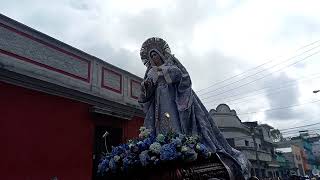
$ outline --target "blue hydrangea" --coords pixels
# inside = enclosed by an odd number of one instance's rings
[[[122,144],[120,145],[122,150],[128,150],[129,149],[128,144]]]
[[[133,144],[130,149],[132,153],[139,153],[140,151],[138,150],[140,150],[137,144]]]
[[[112,171],[116,171],[116,169],[117,167],[115,162],[113,158],[111,159],[110,159],[109,163],[109,167]]]
[[[183,153],[184,159],[184,160],[189,161],[195,161],[196,160],[198,155],[195,151],[194,149],[188,148],[188,150],[187,151]]]
[[[164,143],[165,141],[165,136],[162,134],[158,134],[157,138],[156,136],[156,141],[160,143]]]
[[[207,149],[205,145],[204,144],[198,143],[196,146],[196,148],[198,151],[203,152],[207,151]]]
[[[111,171],[114,172],[122,171],[126,171],[133,167],[143,166],[147,166],[150,164],[159,165],[163,161],[171,161],[175,160],[180,159],[187,161],[193,161],[197,160],[198,156],[207,158],[211,156],[211,153],[206,146],[199,141],[199,137],[195,136],[188,136],[181,134],[176,134],[172,132],[165,135],[159,133],[156,138],[154,133],[151,133],[151,131],[144,127],[140,127],[140,132],[139,139],[133,140],[129,140],[127,144],[122,144],[118,146],[112,148],[112,152],[101,159],[98,168],[98,172],[101,176]]]
[[[109,168],[109,160],[108,159],[104,159],[99,163],[98,168],[98,172],[99,174],[103,174],[109,170],[108,166]]]
[[[146,138],[151,134],[151,130],[150,130],[145,127],[140,127],[139,131],[140,130],[139,138],[144,139],[142,138]]]
[[[182,134],[178,134],[178,138],[181,139],[182,142],[185,142],[186,140],[186,135]]]
[[[150,151],[146,150],[144,151],[142,151],[139,156],[141,164],[143,165],[141,166],[146,166],[150,163],[148,162],[150,159],[150,157],[148,153]]]
[[[126,152],[119,155],[121,159],[125,158],[129,152],[130,151],[126,151]]]
[[[147,138],[143,140],[143,143],[147,146],[149,147],[153,142],[151,138]]]
[[[131,150],[134,145],[135,147],[135,143],[131,142],[128,144],[129,149]]]
[[[139,149],[139,151],[143,151],[148,149],[150,147],[145,143],[143,142],[145,141],[139,141],[137,144],[137,145]]]
[[[129,168],[134,166],[135,158],[136,160],[136,154],[129,153],[123,160],[122,164],[124,169],[125,170],[129,169]]]
[[[112,152],[111,152],[113,156],[118,155],[119,155],[126,152],[129,148],[128,145],[119,145],[121,146],[112,147]]]
[[[185,153],[186,152],[189,150],[189,147],[188,147],[184,145],[184,146],[181,147],[181,152]]]
[[[156,142],[155,142],[151,144],[149,148],[153,153],[159,154],[160,153],[161,145],[160,143]]]
[[[177,138],[172,139],[172,143],[177,147],[181,147],[182,146],[182,142],[180,138],[176,137]]]
[[[186,138],[186,143],[189,144],[196,144],[198,142],[199,138],[196,136],[191,136]]]
[[[190,147],[192,149],[193,149],[195,148],[195,144],[187,144],[189,148]]]
[[[123,161],[123,166],[124,170],[130,169],[128,168],[132,165],[132,161],[130,156],[128,156],[124,158]]]
[[[113,157],[113,158],[115,162],[119,162],[120,158],[121,157],[117,155]]]
[[[204,144],[198,143],[196,146],[196,148],[201,154],[202,155],[206,158],[210,157],[211,155],[211,154],[207,148]]]
[[[166,144],[161,147],[160,154],[160,160],[167,161],[173,160],[177,159],[178,156],[176,148],[174,144],[172,143],[168,144]]]

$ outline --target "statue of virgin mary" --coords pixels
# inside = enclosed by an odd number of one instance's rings
[[[145,117],[144,126],[151,130],[156,136],[160,133],[165,134],[171,131],[187,135],[196,135],[200,137],[202,143],[205,144],[212,153],[216,153],[223,161],[235,170],[240,169],[243,176],[248,177],[248,161],[244,155],[239,151],[231,147],[223,136],[206,109],[200,100],[192,89],[192,85],[190,77],[184,66],[172,55],[168,44],[161,38],[152,37],[146,40],[143,44],[140,52],[141,60],[147,68],[145,74],[143,82],[141,84],[141,93],[139,101],[146,115]]]

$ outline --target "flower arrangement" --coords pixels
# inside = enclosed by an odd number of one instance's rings
[[[103,156],[100,160],[98,167],[98,174],[105,175],[109,173],[126,172],[132,169],[142,167],[151,167],[158,166],[163,163],[168,162],[177,162],[175,161],[190,162],[195,161],[199,159],[208,159],[211,157],[211,153],[204,144],[201,143],[199,137],[173,133],[171,132],[165,135],[159,133],[156,137],[152,135],[150,130],[142,126],[139,130],[140,130],[139,138],[133,140],[129,140],[126,144],[122,144],[118,146],[112,148],[112,152]]]

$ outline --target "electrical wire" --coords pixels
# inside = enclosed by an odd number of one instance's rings
[[[249,69],[241,73],[225,79],[211,85],[205,88],[201,89],[197,91],[196,92],[198,93],[202,91],[210,88],[217,85],[227,81],[234,78],[242,75],[247,73],[247,72],[251,71],[255,69],[257,69],[275,60],[270,60],[266,62],[255,67]],[[296,52],[307,47],[317,43],[320,42],[320,40],[318,40],[303,46],[296,50],[295,50]],[[204,94],[199,94],[199,96],[200,96]]]
[[[231,89],[230,89],[226,91],[225,91],[210,97],[213,97],[224,94],[233,90],[235,90],[250,84],[252,84],[252,83],[267,77],[267,76],[272,74],[276,72],[278,72],[286,68],[294,65],[309,58],[314,55],[320,53],[320,49],[319,51],[317,51],[297,61],[279,69],[273,72],[267,74],[259,78],[252,81],[250,81],[246,83]],[[201,100],[204,100],[210,98],[208,97],[206,98],[201,98]]]
[[[266,112],[278,110],[287,109],[295,107],[304,105],[314,103],[320,102],[320,100],[314,100],[316,101],[304,102],[306,103],[297,104],[289,106],[274,108],[267,109],[265,110],[251,112],[243,113],[239,113],[238,115],[254,114],[257,113],[262,112]]]
[[[249,94],[260,91],[264,91],[263,92],[252,95],[244,96],[245,97],[240,97],[238,98],[225,101],[225,103],[227,103],[235,101],[242,99],[248,98],[262,94],[265,94],[265,91],[262,90],[271,90],[273,91],[268,91],[270,92],[265,95],[274,94],[274,90],[284,89],[288,87],[292,87],[293,86],[298,85],[298,82],[320,78],[320,73],[318,73],[317,76],[313,77],[298,79],[299,80],[290,81],[287,83],[279,87],[275,88],[271,87],[273,86],[267,87],[266,87],[256,90],[254,90],[244,94],[239,94],[227,97],[228,98],[236,97],[239,96]],[[219,99],[214,99],[210,101],[205,101],[202,103],[206,103],[207,104],[221,100],[225,100],[227,98],[217,98]],[[239,101],[242,102],[247,102],[245,101]],[[237,103],[231,103],[234,104],[239,104]],[[278,92],[277,90],[276,92]]]

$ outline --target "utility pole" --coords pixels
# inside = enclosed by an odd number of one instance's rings
[[[257,176],[257,173],[260,177],[261,179],[262,177],[262,175],[260,166],[260,162],[258,154],[258,147],[256,142],[255,131],[255,127],[251,127],[251,135],[253,139],[255,151],[256,159],[256,161],[258,172],[254,171],[256,176]]]

